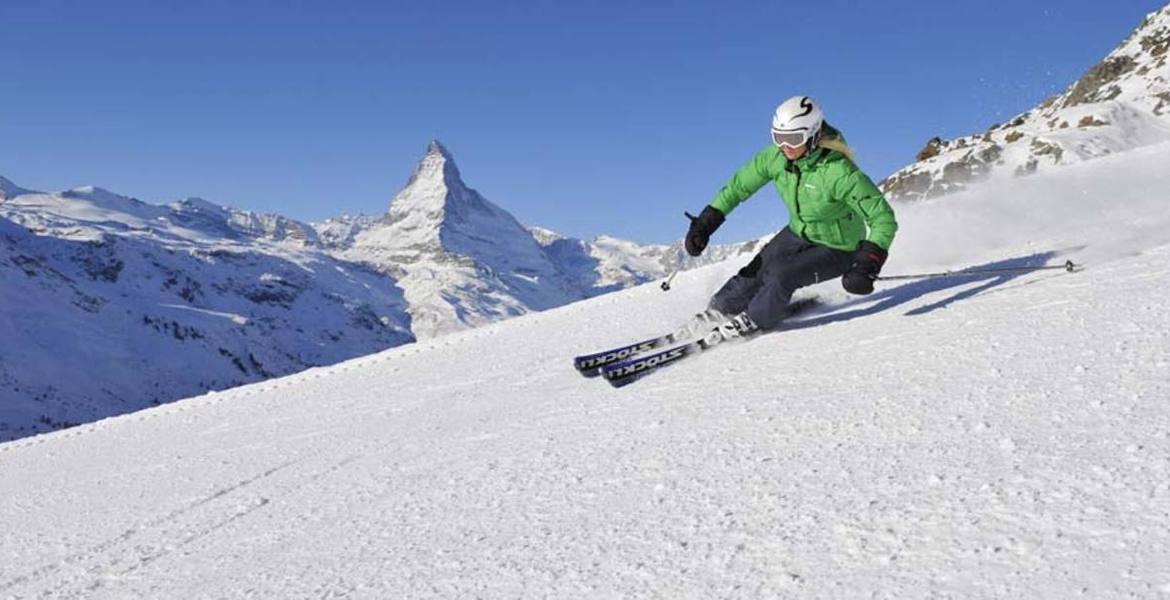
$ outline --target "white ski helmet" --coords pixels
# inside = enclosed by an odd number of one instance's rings
[[[815,147],[819,139],[824,119],[823,111],[820,106],[807,96],[793,96],[782,103],[776,108],[773,118],[771,127],[773,142],[778,146],[783,147],[798,148],[809,142],[811,148]]]

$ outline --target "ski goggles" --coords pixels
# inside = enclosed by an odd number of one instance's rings
[[[772,136],[773,142],[780,147],[788,147],[793,149],[797,149],[804,145],[810,137],[807,129],[791,130],[778,130],[772,129]]]

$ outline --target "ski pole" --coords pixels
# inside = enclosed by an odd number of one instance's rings
[[[669,291],[671,288],[671,282],[681,269],[677,266],[669,275],[667,279],[660,284],[661,289],[664,291]]]
[[[674,278],[682,269],[683,260],[680,258],[678,263],[674,269],[669,275],[666,280],[661,283],[660,286],[663,291],[669,291],[671,288],[671,283]],[[684,211],[684,215],[693,223],[698,218]],[[684,241],[684,247],[685,245],[685,239]]]
[[[933,273],[892,276],[878,276],[877,281],[883,281],[964,276],[1016,272],[1030,272],[1044,270],[1062,269],[1068,272],[1073,272],[1078,268],[1083,268],[1083,265],[1075,264],[1070,260],[1061,265],[1034,267],[995,268],[991,269],[951,271]]]

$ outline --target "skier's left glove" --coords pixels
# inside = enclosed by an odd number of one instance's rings
[[[722,212],[712,206],[707,205],[697,218],[687,213],[683,213],[692,221],[685,239],[685,248],[688,254],[693,257],[699,257],[706,247],[712,233],[726,220]]]
[[[845,290],[852,294],[867,295],[874,291],[873,283],[876,279],[888,255],[887,251],[867,240],[863,240],[853,255],[853,263],[842,279],[842,283]]]

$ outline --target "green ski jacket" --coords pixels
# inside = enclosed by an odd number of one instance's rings
[[[854,251],[862,240],[868,240],[884,249],[889,250],[898,226],[892,209],[879,189],[849,158],[836,150],[820,147],[794,161],[789,161],[778,147],[770,145],[739,169],[710,204],[726,216],[768,182],[773,182],[786,206],[790,217],[788,227],[797,235],[812,242],[839,250]]]

